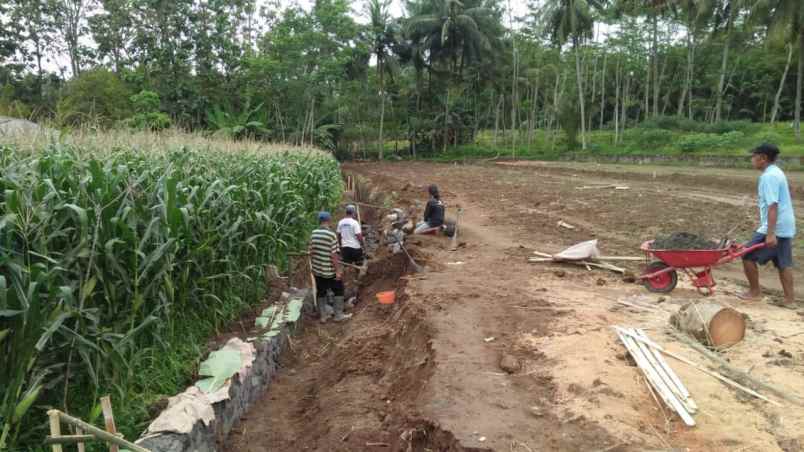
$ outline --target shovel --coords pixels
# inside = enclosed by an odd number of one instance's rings
[[[462,212],[462,208],[458,207],[457,212],[457,216],[455,226],[455,230],[451,239],[451,244],[450,251],[456,251],[458,248],[458,232],[459,224]]]
[[[408,258],[410,263],[412,266],[415,273],[421,273],[425,271],[425,268],[416,263],[416,262],[408,252],[407,250],[400,240],[395,236],[394,237],[396,242]]]

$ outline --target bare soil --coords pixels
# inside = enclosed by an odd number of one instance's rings
[[[440,165],[417,163],[347,165],[343,170],[365,177],[392,207],[423,209],[427,184],[439,184],[451,217],[462,206],[457,251],[450,251],[449,238],[415,237],[408,244],[429,271],[411,275],[403,255],[391,255],[381,249],[373,256],[370,274],[362,282],[355,317],[347,323],[320,325],[310,318],[285,357],[284,368],[263,399],[236,428],[227,447],[231,451],[296,450],[345,451],[426,451],[646,450],[757,451],[795,450],[804,440],[804,407],[784,401],[781,408],[750,398],[679,362],[670,362],[701,408],[695,428],[689,428],[652,397],[645,382],[609,326],[616,324],[643,327],[650,337],[668,349],[704,364],[706,358],[665,333],[670,315],[688,300],[702,298],[685,279],[673,293],[660,297],[611,273],[571,266],[526,263],[533,250],[552,253],[584,240],[598,238],[604,255],[639,256],[639,244],[660,234],[684,230],[718,241],[728,231],[735,228],[734,238],[746,239],[754,227],[756,212],[751,171],[717,176],[739,178],[740,183],[714,182],[703,172],[663,178],[589,167],[515,166],[505,165]],[[743,289],[738,263],[713,270],[718,286],[714,299],[746,314],[750,320],[745,341],[721,353],[732,365],[793,395],[804,396],[804,333],[801,313],[762,302],[743,303],[734,295]],[[775,272],[769,268],[761,274],[771,299],[779,295]],[[372,297],[380,290],[397,290],[396,305],[378,305]],[[629,189],[577,189],[589,185],[627,185]],[[634,261],[625,266],[638,274],[642,264]],[[801,268],[796,270],[797,281],[804,280]],[[369,213],[377,221],[383,211]],[[622,300],[643,308],[621,305]],[[560,220],[575,229],[558,226]]]

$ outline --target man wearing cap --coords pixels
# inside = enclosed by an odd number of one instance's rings
[[[763,144],[752,150],[752,166],[762,172],[758,182],[758,202],[760,214],[760,224],[748,246],[764,243],[765,247],[756,250],[743,257],[744,271],[750,286],[749,291],[739,296],[745,300],[755,300],[761,297],[758,268],[757,264],[766,264],[772,261],[778,270],[784,293],[784,304],[791,307],[795,300],[794,296],[792,242],[795,235],[795,218],[787,178],[780,168],[776,165],[776,160],[780,152],[777,146],[770,144]]]
[[[339,322],[350,318],[352,314],[344,314],[344,285],[342,279],[342,273],[336,234],[331,229],[331,215],[327,212],[320,212],[318,215],[319,227],[312,232],[310,247],[310,258],[312,270],[316,285],[316,293],[321,323],[326,322],[330,316],[330,310],[327,300],[329,291],[333,293],[332,309],[334,313],[334,320]]]
[[[341,250],[342,262],[359,266],[363,264],[364,256],[363,250],[364,248],[364,240],[360,223],[355,218],[357,208],[353,205],[346,205],[346,217],[339,222],[337,228],[337,235]]]

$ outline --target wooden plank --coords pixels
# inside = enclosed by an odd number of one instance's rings
[[[100,398],[105,423],[106,431],[112,434],[116,434],[117,432],[113,412],[110,396],[105,396]],[[110,443],[109,448],[110,452],[119,452],[118,444]]]
[[[762,395],[757,392],[738,383],[716,372],[711,371],[700,365],[684,357],[669,351],[652,341],[644,338],[634,336],[629,332],[619,327],[615,326],[614,328],[628,335],[633,337],[637,340],[642,341],[664,354],[680,361],[731,386],[776,406],[782,407],[783,405]]]
[[[86,448],[85,447],[85,441],[79,441],[77,445],[78,452],[85,452]],[[92,436],[90,435],[83,435],[83,430],[79,428],[76,428],[76,435],[81,436]]]
[[[694,401],[690,402],[690,394],[672,370],[668,367],[664,367],[656,358],[654,350],[642,342],[637,341],[637,345],[642,351],[646,358],[666,385],[683,405],[690,414],[694,414],[698,408]],[[648,337],[636,329],[630,329],[630,331],[643,337]]]
[[[627,256],[600,256],[593,258],[593,260],[600,261],[624,261],[629,262],[627,261],[638,262],[643,262],[647,259],[645,257]]]
[[[658,351],[649,346],[649,349],[659,364],[666,370],[668,374],[673,380],[676,387],[680,390],[682,395],[686,398],[690,397],[690,393],[678,376],[672,369],[659,351]],[[642,338],[648,339],[648,337],[642,328],[633,330]]]
[[[56,411],[49,411],[48,413],[50,429],[50,437],[61,437],[61,428],[58,412]],[[63,452],[62,446],[59,444],[53,444],[51,448],[52,452]]]
[[[628,350],[640,369],[649,381],[651,385],[655,388],[667,406],[674,410],[688,426],[695,426],[695,421],[675,395],[667,386],[647,359],[633,336],[626,334],[626,331],[622,331],[618,330],[618,334],[621,340]]]

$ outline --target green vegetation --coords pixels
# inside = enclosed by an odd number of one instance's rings
[[[484,140],[485,131],[495,131],[498,146],[504,136],[524,152],[640,152],[639,147],[666,145],[662,152],[726,152],[754,141],[758,134],[745,123],[793,124],[793,128],[772,129],[784,146],[790,135],[798,136],[804,66],[804,8],[799,0],[638,1],[634,0],[543,0],[527,4],[497,0],[415,0],[403,2],[404,14],[397,13],[390,0],[319,0],[306,7],[286,2],[159,0],[49,2],[45,0],[10,0],[0,5],[0,111],[62,126],[110,127],[125,124],[138,129],[162,129],[168,125],[230,137],[313,145],[337,152],[341,156],[390,153],[387,142],[409,144],[400,154],[438,158]],[[137,93],[153,93],[160,102],[143,105]]]
[[[196,362],[203,354],[207,338],[263,296],[263,266],[270,262],[282,265],[287,250],[302,247],[317,210],[333,207],[340,197],[341,180],[337,163],[322,151],[275,148],[250,142],[210,141],[187,135],[122,134],[70,138],[58,143],[0,144],[0,355],[0,448],[38,444],[45,435],[44,408],[53,405],[90,420],[98,417],[98,396],[112,393],[119,427],[130,438],[137,438],[148,417],[148,407],[162,397],[175,394],[187,383]]]
[[[619,144],[614,144],[615,136],[613,131],[592,131],[588,137],[588,150],[574,152],[577,157],[651,156],[679,157],[702,156],[746,157],[744,165],[748,166],[747,151],[763,142],[777,143],[783,151],[783,157],[804,157],[804,145],[796,140],[789,124],[767,125],[738,121],[729,126],[722,124],[715,125],[722,131],[717,131],[713,125],[703,124],[699,130],[709,130],[705,132],[682,130],[669,125],[673,123],[671,119],[663,118],[668,120],[660,127],[647,123],[626,131]],[[514,145],[514,135],[500,133],[495,140],[493,131],[481,131],[477,136],[475,143],[459,146],[432,157],[437,160],[483,159],[496,157],[530,159],[555,160],[567,155],[568,139],[566,133],[537,133],[530,144],[519,141]]]

